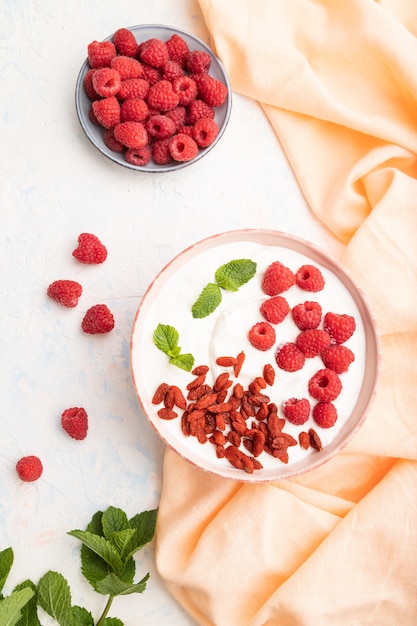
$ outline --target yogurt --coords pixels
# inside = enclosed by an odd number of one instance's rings
[[[324,316],[326,312],[352,315],[356,322],[356,329],[352,337],[344,344],[351,349],[356,358],[347,371],[339,376],[344,387],[334,403],[338,413],[337,423],[329,429],[320,428],[311,416],[305,424],[298,426],[287,422],[283,430],[298,440],[299,433],[313,427],[319,435],[324,449],[340,436],[355,407],[364,380],[366,343],[365,330],[360,310],[348,286],[331,269],[298,250],[283,246],[267,245],[261,241],[234,240],[207,247],[185,255],[184,262],[178,259],[160,275],[144,297],[133,338],[132,366],[140,400],[151,422],[167,443],[193,462],[225,467],[230,462],[216,457],[215,447],[209,443],[202,445],[193,437],[185,437],[181,431],[180,417],[171,421],[161,420],[157,415],[158,406],[152,405],[151,399],[155,390],[161,382],[179,386],[186,396],[186,386],[195,376],[169,363],[169,358],[153,343],[153,334],[159,323],[177,328],[181,353],[191,353],[195,359],[194,366],[205,364],[209,366],[206,382],[211,385],[221,371],[228,371],[234,381],[232,369],[218,366],[215,360],[221,356],[235,356],[243,350],[246,356],[240,375],[236,380],[246,389],[255,378],[262,375],[264,365],[270,362],[276,373],[274,384],[263,391],[278,407],[279,416],[284,417],[282,406],[289,398],[308,398],[312,409],[316,401],[308,393],[308,380],[324,366],[320,357],[306,358],[304,367],[296,372],[285,372],[276,365],[275,354],[279,346],[288,342],[294,342],[300,331],[294,322],[290,312],[282,323],[275,325],[276,343],[270,350],[262,351],[253,348],[248,339],[249,329],[258,322],[265,321],[260,312],[261,303],[270,297],[262,291],[262,279],[266,269],[273,261],[280,261],[295,273],[302,265],[309,264],[319,268],[325,280],[324,290],[316,293],[304,291],[295,285],[280,295],[286,298],[291,309],[297,304],[313,300],[320,303]],[[256,262],[256,275],[236,292],[221,289],[222,301],[213,313],[202,319],[194,319],[191,312],[192,306],[208,282],[215,282],[215,272],[222,265],[236,259],[249,259]],[[290,466],[319,453],[313,449],[304,450],[299,444],[288,448]],[[281,461],[264,452],[258,457],[264,468],[273,468],[282,465]]]

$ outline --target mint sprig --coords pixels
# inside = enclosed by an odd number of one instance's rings
[[[178,345],[179,341],[179,332],[172,326],[159,323],[154,332],[153,337],[154,344],[169,357],[169,363],[187,371],[191,371],[194,364],[194,356],[189,353],[181,353],[181,347]]]
[[[11,547],[0,552],[0,624],[7,626],[40,626],[37,610],[39,606],[61,626],[124,626],[123,621],[107,616],[115,597],[145,592],[149,572],[137,582],[134,581],[136,567],[133,555],[154,537],[158,509],[141,512],[130,519],[121,509],[110,507],[105,511],[96,513],[85,530],[72,530],[67,534],[81,541],[81,572],[96,592],[108,596],[106,605],[100,617],[96,623],[91,613],[85,608],[72,604],[71,592],[68,582],[62,574],[51,570],[44,574],[36,585],[30,580],[25,581],[4,598],[2,591],[13,565],[14,555]]]
[[[209,316],[219,306],[222,300],[222,296],[221,289],[236,292],[240,287],[248,282],[256,273],[257,264],[253,261],[249,259],[235,259],[219,267],[214,274],[215,282],[211,282],[206,285],[195,302],[192,306],[192,317],[200,319]]]

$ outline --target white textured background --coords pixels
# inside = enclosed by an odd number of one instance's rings
[[[139,408],[131,380],[129,346],[132,322],[144,291],[157,272],[183,248],[212,234],[237,228],[273,228],[308,238],[337,256],[340,246],[311,216],[274,135],[258,104],[235,94],[230,123],[219,145],[195,165],[167,174],[138,173],[111,162],[94,149],[80,127],[74,107],[74,85],[90,41],[104,39],[120,27],[156,23],[174,26],[209,41],[198,3],[193,0],[101,0],[58,2],[54,0],[2,0],[0,27],[0,134],[2,146],[0,160],[0,279],[2,308],[0,318],[0,377],[2,388],[0,407],[0,549],[12,546],[16,559],[5,592],[28,577],[35,582],[48,570],[58,570],[70,581],[73,603],[87,607],[98,618],[105,600],[93,592],[80,573],[79,543],[65,533],[74,528],[84,528],[95,511],[113,505],[124,509],[130,515],[159,505],[163,448]],[[153,543],[137,555],[137,580],[149,570],[151,577],[145,594],[115,600],[111,614],[125,621],[126,626],[194,624],[166,591],[155,570]],[[82,316],[91,305],[105,302],[115,314],[116,329],[107,336],[87,336],[79,329]],[[71,255],[80,232],[94,232],[108,248],[108,258],[102,266],[82,266]],[[46,297],[47,284],[62,277],[78,280],[85,289],[77,309],[64,309]],[[71,406],[85,406],[90,418],[89,436],[82,442],[73,441],[60,428],[61,411]],[[44,463],[44,476],[35,483],[22,483],[15,474],[15,461],[26,454],[38,454]],[[54,623],[42,614],[43,626]]]

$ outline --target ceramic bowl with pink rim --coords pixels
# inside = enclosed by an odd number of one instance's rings
[[[92,99],[88,96],[84,85],[85,77],[91,69],[88,58],[84,62],[77,77],[75,92],[75,102],[78,119],[85,134],[96,149],[103,155],[112,161],[130,169],[138,171],[159,173],[177,170],[197,162],[201,159],[217,145],[224,134],[230,118],[232,103],[232,90],[227,73],[221,61],[209,46],[199,38],[191,34],[167,25],[157,24],[144,24],[126,27],[134,36],[139,45],[154,38],[166,43],[174,36],[181,38],[188,47],[190,54],[202,51],[210,61],[208,66],[207,73],[210,77],[224,85],[227,93],[222,104],[213,104],[213,119],[217,127],[217,135],[206,145],[205,141],[199,142],[199,148],[194,158],[183,160],[172,159],[166,163],[156,162],[152,158],[146,163],[142,164],[128,161],[126,157],[126,149],[122,151],[116,150],[105,141],[105,129],[99,124],[93,121],[91,115]],[[175,109],[186,108],[187,117],[185,123],[190,129],[194,122],[189,121],[190,115],[195,118],[196,114],[189,109],[194,104],[185,104],[183,108],[179,102]],[[155,69],[159,74],[159,80],[169,76],[169,82],[174,83],[174,74],[164,74],[164,67]],[[148,91],[146,95],[132,95],[128,98],[148,100]],[[124,101],[121,90],[115,96],[122,106]],[[102,41],[106,42],[114,42],[114,33]],[[183,74],[193,78],[186,66]],[[148,133],[150,146],[156,139]],[[133,59],[140,62],[139,52]],[[146,75],[142,75],[139,80],[145,82]],[[183,129],[177,129],[174,134],[181,133]],[[196,99],[201,100],[202,96],[198,93]],[[149,103],[149,116],[152,107]],[[151,87],[153,82],[147,79]],[[168,115],[173,112],[170,108]],[[158,112],[165,114],[165,110]],[[145,118],[142,123],[146,125]]]
[[[379,345],[373,318],[362,293],[342,266],[311,243],[278,231],[248,229],[222,233],[203,240],[181,252],[157,275],[143,297],[134,322],[131,340],[131,372],[138,399],[146,417],[164,443],[189,462],[218,476],[245,482],[274,481],[300,475],[320,466],[342,450],[363,424],[374,396],[379,364]],[[279,282],[283,266],[289,277],[289,283]],[[313,309],[317,312],[315,322],[307,313]]]

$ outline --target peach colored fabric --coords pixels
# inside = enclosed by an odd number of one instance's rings
[[[382,368],[376,398],[365,425],[344,451],[320,468],[297,479],[262,485],[235,484],[201,472],[167,450],[157,532],[157,567],[168,588],[199,625],[212,626],[414,626],[417,622],[416,564],[417,546],[417,38],[417,2],[406,0],[199,0],[214,47],[229,72],[233,90],[259,101],[281,143],[312,211],[345,245],[343,261],[364,290],[378,323],[382,350]]]

